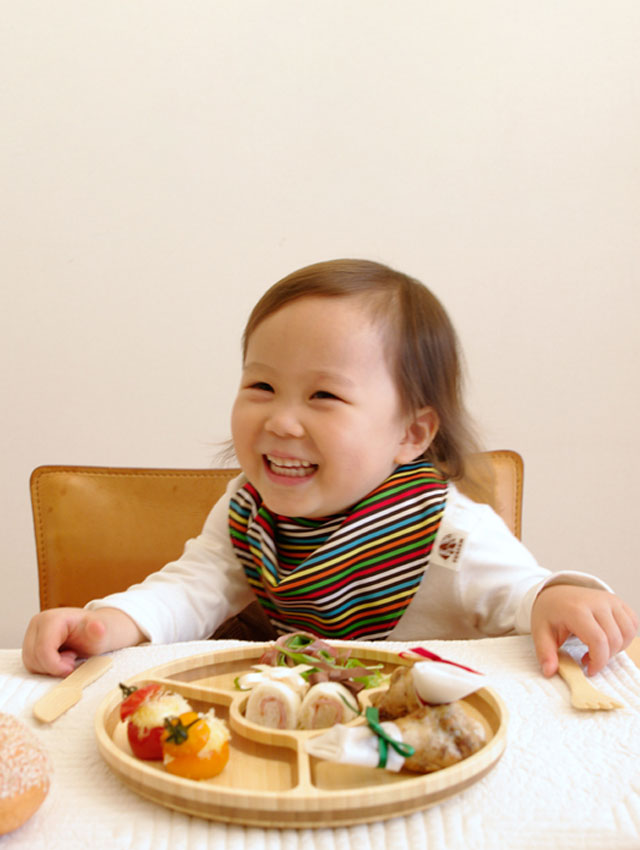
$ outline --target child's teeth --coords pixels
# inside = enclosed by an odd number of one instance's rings
[[[309,462],[304,460],[285,458],[275,458],[267,455],[267,459],[272,469],[280,474],[284,475],[301,477],[307,474],[313,469],[315,465]]]

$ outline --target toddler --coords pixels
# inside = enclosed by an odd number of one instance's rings
[[[41,611],[29,623],[23,646],[23,663],[32,671],[66,676],[78,658],[148,641],[164,643],[208,638],[225,621],[257,599],[276,633],[303,630],[331,639],[387,639],[413,641],[440,638],[467,638],[531,632],[543,674],[552,675],[557,670],[557,648],[573,633],[587,646],[584,660],[593,675],[632,640],[639,624],[635,613],[596,578],[575,571],[552,574],[541,567],[488,506],[469,500],[456,488],[474,444],[460,393],[461,376],[456,335],[440,302],[420,283],[381,264],[357,260],[341,260],[311,265],[291,274],[268,290],[251,313],[243,337],[243,372],[232,414],[233,446],[242,471],[210,513],[200,535],[187,543],[182,557],[126,591],[89,603],[84,609],[64,608]],[[443,558],[439,544],[450,533],[460,542],[453,557]]]

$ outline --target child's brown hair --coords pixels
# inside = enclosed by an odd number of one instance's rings
[[[388,356],[403,407],[406,411],[415,411],[424,406],[432,406],[439,418],[439,430],[424,456],[451,478],[458,479],[465,474],[465,458],[475,446],[472,430],[462,399],[462,373],[457,335],[446,312],[436,297],[419,281],[379,263],[355,259],[342,259],[310,265],[292,273],[273,285],[256,304],[247,322],[243,337],[243,358],[251,334],[264,319],[292,301],[309,296],[333,297],[360,296],[374,317],[386,331]]]

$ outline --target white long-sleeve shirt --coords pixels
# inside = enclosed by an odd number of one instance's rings
[[[584,573],[568,571],[553,574],[539,565],[525,546],[512,535],[503,521],[489,506],[473,502],[450,483],[444,514],[432,549],[428,568],[409,606],[389,636],[389,640],[459,639],[530,632],[531,606],[542,587],[552,583],[576,584],[609,590],[603,582]],[[233,494],[247,482],[241,475],[231,481],[224,496],[214,505],[199,536],[188,541],[181,557],[127,590],[88,603],[87,608],[116,607],[128,614],[151,642],[167,643],[208,638],[227,618],[238,613],[255,598],[231,543],[228,526],[229,502]]]

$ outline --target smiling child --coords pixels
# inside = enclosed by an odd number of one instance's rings
[[[481,637],[531,632],[543,674],[552,675],[557,670],[557,649],[572,633],[585,643],[588,672],[595,673],[634,638],[639,623],[634,612],[595,577],[571,571],[553,574],[542,568],[489,507],[470,500],[456,488],[474,445],[461,397],[461,378],[457,339],[448,316],[435,296],[418,281],[380,264],[359,260],[336,260],[303,268],[271,287],[254,308],[244,333],[242,378],[232,413],[233,444],[242,471],[212,510],[199,537],[187,543],[182,557],[128,590],[88,604],[85,609],[60,608],[39,613],[30,622],[23,645],[23,662],[32,671],[65,676],[78,658],[149,640],[167,642],[208,638],[226,620],[257,599],[276,634],[302,629],[327,638],[414,640]],[[455,560],[443,556],[439,543],[449,534],[458,541]]]

